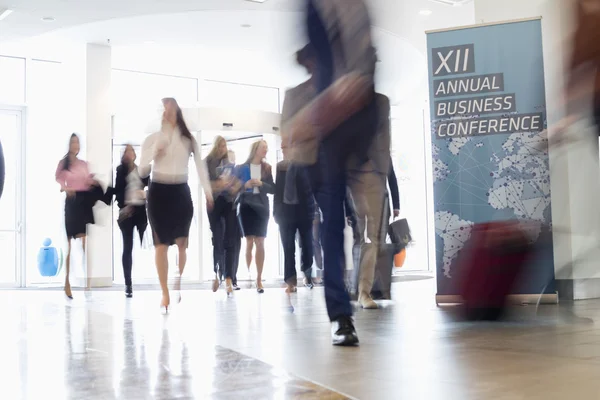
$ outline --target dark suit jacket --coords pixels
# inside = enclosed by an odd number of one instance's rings
[[[284,204],[284,194],[287,177],[288,163],[284,161],[277,164],[277,168],[275,185],[274,204],[274,216],[277,223],[294,222],[304,220],[308,222],[314,220],[315,210],[315,202],[306,169],[302,168],[298,169],[296,177],[296,185],[299,204]]]
[[[121,209],[126,206],[125,201],[125,194],[127,186],[127,177],[129,173],[127,165],[121,164],[116,169],[116,174],[115,185],[113,189],[111,194],[115,196],[119,208]],[[142,181],[144,187],[148,185],[149,181],[149,178],[143,178]]]
[[[268,163],[264,162],[261,165],[261,177],[262,185],[259,189],[259,196],[263,197],[264,204],[269,204],[267,196],[269,194],[275,194],[275,185],[272,173],[272,168]],[[245,191],[244,185],[250,180],[250,163],[245,163],[240,165],[236,169],[236,174],[242,185],[242,191]]]

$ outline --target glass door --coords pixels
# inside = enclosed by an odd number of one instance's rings
[[[4,185],[2,195],[0,199],[0,254],[2,254],[2,268],[0,268],[0,286],[7,287],[24,286],[24,277],[22,273],[23,257],[22,235],[23,217],[23,210],[22,206],[24,182],[23,178],[22,125],[22,111],[15,109],[0,109],[0,142],[3,150],[5,171]]]

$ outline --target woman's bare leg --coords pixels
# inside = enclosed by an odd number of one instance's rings
[[[168,246],[160,244],[155,246],[155,261],[160,284],[162,292],[162,301],[161,306],[166,307],[170,306],[170,299],[169,292],[167,284],[168,278]]]
[[[253,254],[254,241],[255,237],[251,236],[247,236],[246,239],[246,255],[245,253],[247,267],[248,269],[249,276],[251,276],[250,271],[251,266],[253,258]]]
[[[72,247],[71,240],[69,237],[68,242],[68,247],[66,256],[65,261],[65,278],[64,291],[66,296],[70,298],[72,298],[72,293],[70,283],[70,273],[71,249]]]
[[[184,272],[187,260],[187,256],[188,238],[180,238],[176,240],[176,244],[178,248],[178,260],[179,266],[178,275],[176,279],[175,288],[178,292],[182,291],[181,290],[181,281],[183,273]],[[177,300],[180,301],[181,299],[180,292]]]
[[[92,289],[91,288],[91,283],[90,272],[88,268],[87,256],[86,251],[86,236],[81,236],[80,239],[81,239],[82,247],[82,253],[83,269],[85,274],[86,290]]]
[[[262,280],[262,276],[265,258],[265,251],[264,242],[265,238],[255,237],[256,251],[255,258],[257,269],[257,286],[259,289],[263,289]]]

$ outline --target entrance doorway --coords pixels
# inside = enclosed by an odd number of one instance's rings
[[[251,132],[237,132],[203,131],[200,136],[202,145],[202,158],[206,157],[211,151],[216,136],[223,136],[227,142],[228,150],[233,151],[238,165],[247,161],[252,144],[258,140],[265,140],[268,145],[267,161],[273,168],[273,174],[275,174],[275,166],[281,159],[279,137],[273,134],[259,134]],[[265,245],[266,255],[263,276],[264,280],[274,280],[283,276],[283,260],[278,227],[271,215],[269,222]],[[212,250],[212,237],[205,204],[202,205],[202,222],[201,226],[202,248],[201,252],[202,256],[201,265],[204,280],[210,280],[214,276]],[[242,238],[242,243],[237,277],[239,281],[247,280],[249,276],[245,260],[246,242]],[[251,267],[252,277],[256,279],[256,270],[254,262]],[[269,195],[269,201],[273,210],[273,198]]]
[[[3,150],[5,165],[5,179],[3,192],[0,202],[0,254],[2,254],[3,268],[0,268],[0,287],[25,287],[23,234],[24,218],[24,188],[23,119],[23,109],[17,108],[0,108],[0,140]]]

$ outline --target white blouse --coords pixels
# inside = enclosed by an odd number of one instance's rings
[[[206,196],[212,196],[212,192],[207,168],[205,163],[201,158],[200,151],[195,140],[193,144],[186,138],[181,135],[179,128],[171,129],[165,127],[160,131],[152,134],[146,138],[142,146],[141,160],[138,168],[140,177],[145,178],[152,174],[151,180],[159,183],[168,184],[179,184],[188,182],[189,170],[189,157],[193,153],[200,184],[205,192]],[[163,153],[158,155],[159,151]]]
[[[261,180],[262,165],[260,164],[250,164],[251,179]],[[253,190],[254,195],[255,194],[259,194],[260,192],[259,188],[255,187]]]

